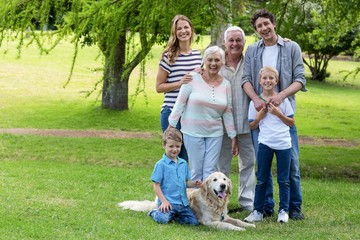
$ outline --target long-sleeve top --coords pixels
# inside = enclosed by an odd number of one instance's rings
[[[278,36],[277,44],[279,48],[279,52],[278,59],[276,64],[276,68],[279,73],[279,82],[276,91],[279,92],[285,89],[289,86],[294,82],[300,82],[302,85],[302,91],[307,91],[305,87],[306,83],[304,72],[304,67],[301,50],[299,46],[296,42],[292,41],[284,42],[282,37]],[[260,40],[247,48],[245,56],[244,70],[242,78],[242,85],[247,82],[251,83],[256,93],[259,94],[262,92],[262,89],[259,82],[259,72],[262,67],[263,63],[262,58],[265,47],[264,41]],[[294,111],[296,111],[296,104],[295,95],[293,95],[288,97],[291,105]]]
[[[182,85],[176,102],[172,112],[169,117],[169,124],[174,127],[175,127],[181,116],[181,131],[184,133],[194,137],[218,137],[224,135],[223,120],[228,136],[233,139],[236,135],[232,110],[232,99],[230,82],[224,78],[222,82],[219,86],[211,86],[207,84],[200,74],[192,72],[193,79],[190,83]]]

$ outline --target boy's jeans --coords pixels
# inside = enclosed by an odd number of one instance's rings
[[[290,127],[290,134],[292,143],[291,154],[290,182],[290,194],[289,211],[297,210],[295,211],[301,211],[302,197],[302,193],[300,181],[300,176],[299,153],[299,147],[296,126],[292,126],[294,127]],[[273,187],[272,176],[270,172],[270,176],[267,184],[266,193],[266,198],[264,207],[264,211],[273,212],[274,206],[273,191]],[[258,140],[259,128],[251,131],[255,153],[257,156],[258,146]]]
[[[268,181],[271,171],[272,160],[275,153],[276,157],[277,179],[279,186],[279,195],[280,197],[279,210],[284,209],[287,213],[289,210],[290,188],[290,183],[289,176],[290,172],[291,154],[291,149],[279,150],[272,149],[265,145],[260,143],[258,147],[257,164],[257,183],[255,191],[254,209],[264,214],[264,205],[266,194],[267,181]]]
[[[199,223],[196,217],[190,207],[178,204],[171,204],[172,208],[173,209],[169,211],[164,213],[157,209],[150,211],[149,215],[158,223],[164,224],[169,222],[173,220],[181,224],[183,224],[198,225]]]

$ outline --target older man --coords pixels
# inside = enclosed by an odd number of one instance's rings
[[[241,84],[241,80],[243,72],[244,60],[244,56],[243,52],[246,39],[244,32],[240,27],[232,26],[227,29],[224,34],[225,56],[225,64],[222,68],[220,74],[231,82],[233,113],[237,134],[236,138],[239,151],[238,159],[239,171],[239,180],[238,201],[240,205],[240,208],[231,211],[237,211],[246,210],[251,211],[253,208],[254,195],[256,180],[254,169],[255,163],[255,154],[252,142],[248,119],[248,108],[250,100],[243,90]],[[230,174],[230,170],[232,158],[231,149],[231,139],[225,136],[223,138],[222,148],[218,163],[218,170],[229,176]]]

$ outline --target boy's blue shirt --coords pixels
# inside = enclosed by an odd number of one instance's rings
[[[188,207],[188,200],[186,192],[186,181],[190,179],[190,173],[188,168],[188,164],[185,160],[181,158],[177,158],[178,162],[176,163],[170,159],[164,154],[162,158],[156,163],[152,174],[150,180],[154,182],[160,183],[161,189],[165,197],[169,202],[171,204],[180,204]],[[159,198],[158,204],[160,207],[161,202]]]

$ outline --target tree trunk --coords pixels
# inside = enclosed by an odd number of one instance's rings
[[[210,46],[215,46],[215,45],[220,47],[224,47],[224,33],[227,28],[228,28],[228,24],[227,23],[223,23],[220,25],[216,26],[211,29],[211,41],[209,45]]]
[[[212,26],[211,31],[211,41],[209,45],[210,46],[216,46],[214,45],[221,47],[225,50],[224,43],[224,33],[226,30],[230,25],[231,20],[231,16],[230,15],[229,19],[220,18],[218,22],[214,25]],[[219,9],[221,9],[223,12],[225,8],[225,5],[218,3],[217,5]],[[231,0],[230,2],[230,6],[231,4]]]
[[[130,73],[126,74],[123,74],[124,66],[125,62],[126,46],[126,37],[125,33],[119,37],[117,45],[115,49],[115,53],[107,55],[105,61],[104,80],[103,84],[102,99],[102,106],[107,109],[118,110],[128,110],[128,85],[129,77]]]
[[[102,96],[102,106],[107,109],[116,110],[128,110],[128,79],[122,79],[119,81],[112,81],[111,79],[107,78],[104,81]]]
[[[306,64],[309,68],[311,72],[311,79],[314,80],[321,82],[325,81],[326,77],[330,76],[326,72],[328,60],[326,57],[321,57],[317,54],[312,55],[314,56],[309,55],[310,62],[307,62],[304,58],[304,64]],[[313,59],[313,61],[310,60]]]

